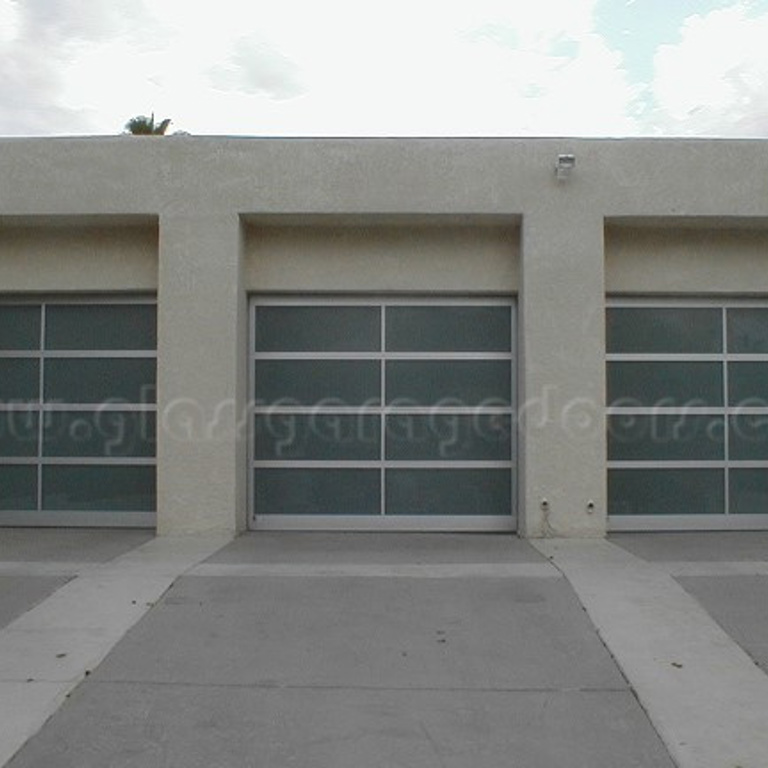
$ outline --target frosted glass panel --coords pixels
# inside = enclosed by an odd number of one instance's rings
[[[337,306],[258,306],[255,311],[255,351],[260,352],[288,352],[379,351],[381,347],[380,312],[379,307]]]
[[[132,305],[113,305],[86,304],[82,305],[49,305],[46,309],[46,349],[53,350],[138,350],[155,351],[157,344],[156,307],[150,304]]]
[[[722,460],[724,456],[724,420],[722,416],[697,415],[615,415],[608,418],[608,460],[651,460],[655,461],[674,460]]]
[[[134,403],[150,403],[155,401],[156,360],[148,358],[127,359],[123,358],[61,358],[45,360],[45,401],[77,404],[84,403],[101,403],[111,401]]]
[[[290,461],[295,460],[378,460],[380,456],[380,439],[381,419],[378,415],[348,415],[320,414],[304,415],[275,413],[255,416],[255,459],[260,460]]]
[[[29,401],[37,401],[39,397],[39,360],[27,358],[0,358],[0,402]]]
[[[616,406],[662,406],[667,407],[698,406],[723,406],[722,365],[715,362],[667,362],[639,361],[635,362],[610,362],[607,369],[607,391],[609,404]]]
[[[380,472],[376,470],[336,469],[331,470],[299,469],[258,469],[255,474],[255,511],[257,515],[378,515],[380,511]]]
[[[724,514],[725,493],[724,488],[724,470],[712,469],[661,469],[655,470],[613,469],[608,472],[609,515],[669,515]]]
[[[155,467],[103,466],[67,466],[43,466],[43,510],[80,511],[124,511],[151,512],[155,510]]]
[[[509,352],[511,348],[511,321],[510,308],[501,306],[430,306],[426,307],[408,306],[391,306],[386,309],[387,350],[405,352],[432,351],[463,352]]]
[[[45,413],[43,453],[49,457],[91,457],[95,458],[140,457],[153,457],[155,453],[155,414],[146,412],[71,412],[57,411]]]
[[[768,353],[768,308],[744,308],[727,310],[728,334],[728,345],[730,353],[747,354]]]
[[[768,460],[768,413],[756,415],[737,415],[729,418],[729,455],[731,460]]]
[[[392,469],[386,474],[386,491],[387,513],[393,515],[511,515],[512,474],[510,470],[500,470],[445,469],[441,470],[407,469],[400,470]]]
[[[465,406],[486,405],[507,406],[511,401],[512,383],[511,366],[508,361],[469,360],[459,361],[432,360],[428,361],[408,361],[396,360],[387,362],[387,390],[386,395],[388,404],[442,405],[461,405]]]
[[[35,510],[37,506],[37,466],[16,466],[0,465],[0,510],[16,510],[20,511]]]
[[[0,457],[33,457],[38,455],[38,438],[39,416],[38,411],[0,411]]]
[[[380,365],[379,361],[337,360],[258,360],[255,364],[255,397],[258,402],[266,404],[281,402],[287,405],[293,404],[312,405],[328,400],[327,405],[347,406],[378,402],[380,398]]]
[[[730,514],[768,514],[768,469],[731,469],[729,480],[730,508]]]
[[[729,401],[730,405],[758,406],[763,407],[768,406],[768,362],[730,362],[728,368],[729,390]]]
[[[715,308],[614,308],[607,309],[607,352],[612,353],[716,353],[722,351],[722,311]]]
[[[31,306],[0,306],[0,350],[20,350],[31,351],[40,349],[41,338],[40,333],[41,311],[40,306],[30,305]]]
[[[386,441],[386,457],[390,460],[467,461],[509,461],[511,457],[512,419],[509,415],[483,415],[433,414],[429,415],[398,414],[387,416]]]

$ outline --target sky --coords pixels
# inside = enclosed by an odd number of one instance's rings
[[[0,136],[120,134],[129,118],[141,114],[173,119],[170,130],[200,135],[301,136],[679,136],[768,137],[768,0],[244,0],[0,0]]]

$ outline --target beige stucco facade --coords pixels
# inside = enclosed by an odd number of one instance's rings
[[[255,139],[114,137],[116,138],[0,140],[0,295],[57,294],[158,295],[158,530],[162,533],[243,530],[247,507],[247,299],[251,294],[448,294],[516,297],[518,302],[519,530],[524,535],[600,536],[606,528],[605,352],[604,325],[606,295],[768,295],[768,145],[763,141],[510,139]],[[559,153],[574,153],[577,164],[570,178],[558,181],[553,170]]]

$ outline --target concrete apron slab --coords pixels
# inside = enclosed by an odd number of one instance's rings
[[[170,586],[176,578],[231,541],[231,537],[218,535],[154,539],[106,563],[92,566],[0,631],[0,766],[6,764],[28,739],[37,732],[69,694],[99,663],[132,625],[136,623]]]
[[[207,562],[193,568],[187,575],[209,577],[228,577],[232,576],[282,578],[387,578],[422,579],[521,578],[562,578],[562,574],[549,563],[469,564],[460,563],[403,565],[399,564],[371,564],[361,565],[347,564],[333,565],[311,564],[232,564]]]
[[[625,674],[674,759],[681,768],[765,768],[768,751],[768,730],[765,726],[765,714],[768,710],[768,677],[677,582],[667,570],[647,562],[606,541],[544,540],[532,543],[560,569],[572,585],[601,636]]]
[[[137,625],[90,679],[89,684],[140,682],[162,684],[365,689],[440,690],[627,690],[626,683],[597,637],[564,578],[333,578],[265,576],[205,577],[190,574],[175,583],[145,620]]]

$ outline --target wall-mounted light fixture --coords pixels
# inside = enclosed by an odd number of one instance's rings
[[[558,180],[565,180],[569,178],[573,169],[574,169],[576,161],[574,154],[559,154],[555,168],[555,175]]]

